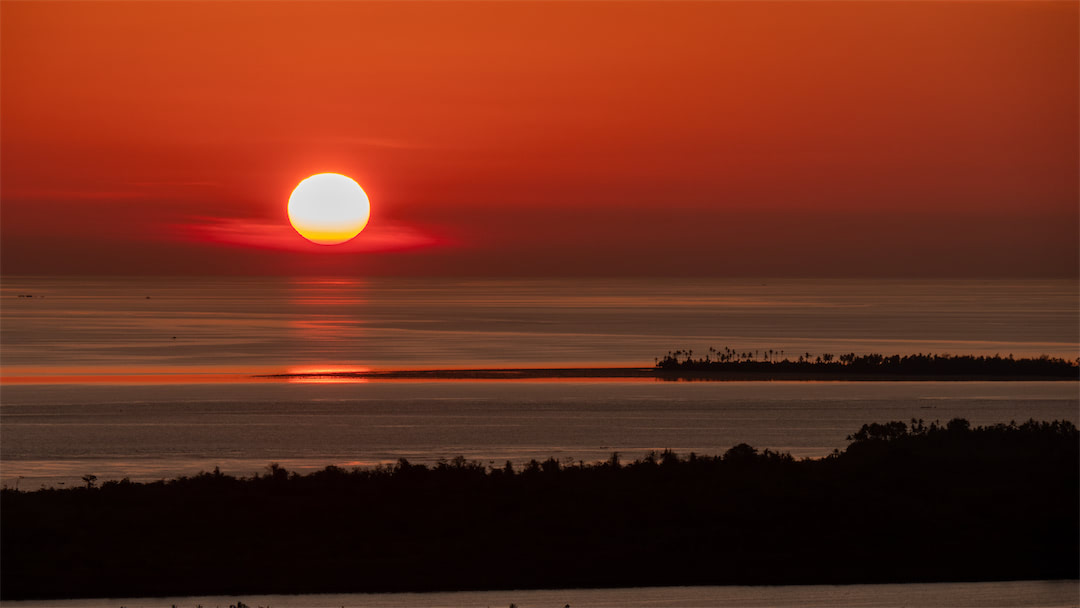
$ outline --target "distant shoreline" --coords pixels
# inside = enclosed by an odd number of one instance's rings
[[[591,367],[561,368],[476,368],[309,371],[252,373],[252,371],[172,372],[160,369],[122,373],[14,373],[0,376],[0,386],[86,384],[220,384],[275,382],[341,383],[360,382],[693,382],[1017,382],[1079,382],[1080,374],[1016,373],[903,373],[842,369],[817,371],[797,370],[721,370],[661,369],[650,367]]]
[[[667,381],[703,381],[707,382],[770,381],[834,382],[847,381],[898,381],[902,382],[941,381],[1080,381],[1080,376],[1043,375],[949,374],[912,374],[844,372],[728,371],[697,371],[663,370],[650,367],[611,367],[607,368],[501,368],[351,371],[285,373],[256,375],[252,378],[291,380],[311,380],[322,379],[335,380],[488,380],[517,381],[540,380],[609,380],[632,379]]]

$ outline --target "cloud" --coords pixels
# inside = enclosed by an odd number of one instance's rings
[[[303,238],[286,222],[271,222],[239,218],[217,218],[199,217],[172,227],[175,235],[182,240],[235,246],[277,250],[332,254],[365,253],[407,251],[450,244],[447,240],[403,224],[391,222],[372,222],[355,238],[345,243],[327,246],[313,243]]]

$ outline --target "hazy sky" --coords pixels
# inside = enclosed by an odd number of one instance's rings
[[[146,274],[992,276],[1076,276],[1080,270],[1080,195],[1078,2],[222,2],[2,2],[0,9],[0,263],[3,273]],[[361,183],[372,202],[369,228],[347,246],[312,245],[291,231],[285,211],[290,191],[301,179],[318,172],[341,172]]]

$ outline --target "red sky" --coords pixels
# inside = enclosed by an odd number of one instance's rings
[[[1075,276],[1080,272],[1079,2],[1057,2],[523,2],[1,2],[0,12],[0,269],[5,274],[346,274],[368,275]],[[361,183],[372,201],[372,223],[353,243],[335,248],[309,244],[290,230],[284,206],[298,181],[319,172],[341,172]]]

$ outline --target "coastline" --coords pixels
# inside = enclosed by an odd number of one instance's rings
[[[759,381],[828,382],[875,381],[892,382],[978,381],[1080,381],[1080,376],[965,374],[899,374],[844,372],[767,372],[693,371],[663,370],[650,367],[609,367],[605,368],[498,368],[338,371],[267,374],[251,376],[258,379],[295,381],[324,379],[329,380],[413,380],[430,381],[453,380],[499,380],[506,381],[555,380],[633,380],[731,382]]]
[[[1075,606],[1077,582],[1074,578],[1057,580],[888,584],[749,586],[617,587],[597,588],[457,591],[452,592],[265,595],[189,596],[126,598],[122,606],[227,606],[241,600],[248,606],[273,606],[277,608],[308,608],[312,606],[347,606],[351,608],[428,608],[432,606],[505,606],[512,603],[522,606],[541,606],[584,605],[599,608],[653,608],[658,605],[674,608],[697,608],[715,605],[735,606],[766,605],[776,608],[859,608],[870,605],[880,608],[900,608],[915,605],[980,607],[985,608],[1038,608]],[[104,597],[62,600],[21,600],[0,602],[0,607],[15,606],[26,608],[117,608],[117,600]]]
[[[0,376],[0,386],[38,385],[103,384],[129,385],[138,384],[237,384],[277,382],[308,383],[396,382],[761,382],[1080,382],[1080,375],[964,373],[916,374],[840,370],[834,371],[736,371],[659,369],[652,367],[539,367],[352,370],[318,369],[309,371],[243,370],[185,368],[174,370],[159,367],[146,370],[132,369],[72,371],[68,369],[27,371],[10,369]]]

